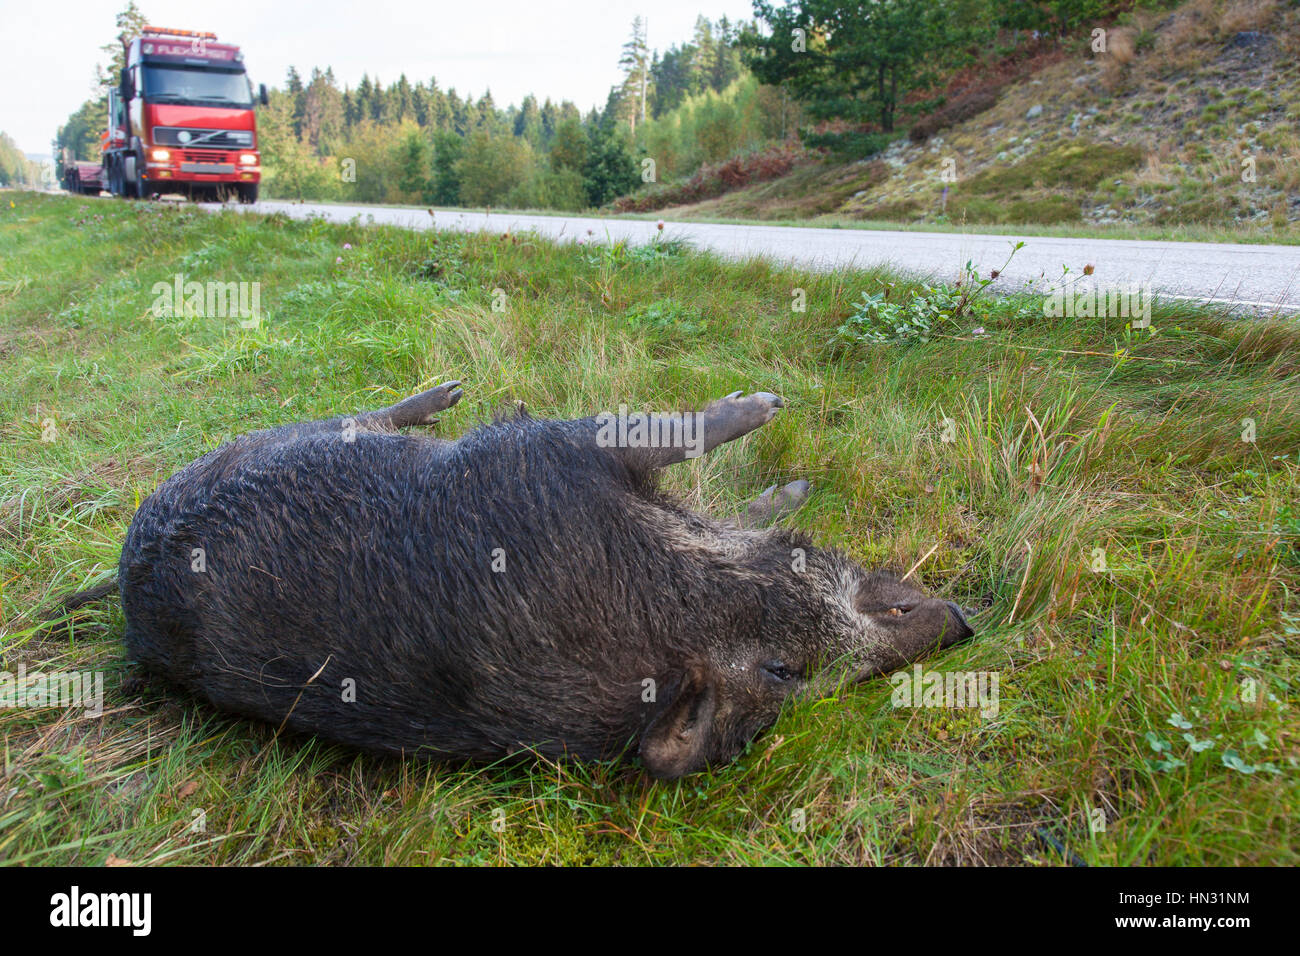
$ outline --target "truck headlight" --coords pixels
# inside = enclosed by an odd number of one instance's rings
[[[258,158],[257,154],[251,153],[241,153],[239,157],[239,163],[243,165],[256,165],[258,162]]]
[[[164,162],[170,160],[170,152],[166,149],[154,149],[150,151],[150,159],[159,162]]]

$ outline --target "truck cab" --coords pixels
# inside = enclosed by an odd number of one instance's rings
[[[224,198],[231,194],[248,203],[256,200],[262,174],[254,108],[255,98],[239,47],[216,42],[216,34],[148,27],[129,44],[118,87],[110,92],[108,129],[103,141],[104,181],[114,195],[143,197],[166,192],[183,192],[194,198]],[[266,88],[262,86],[257,100],[266,104]]]

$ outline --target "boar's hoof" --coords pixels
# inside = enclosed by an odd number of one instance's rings
[[[792,513],[804,504],[811,490],[811,486],[808,481],[801,479],[792,482],[778,489],[775,484],[766,489],[762,494],[747,506],[745,514],[733,524],[743,528],[756,528]]]
[[[754,430],[771,421],[784,403],[780,396],[767,392],[757,392],[746,396],[736,392],[710,403],[701,414],[703,418],[709,447],[737,438]]]
[[[424,417],[425,424],[436,420],[432,417],[438,412],[446,410],[457,404],[463,398],[463,391],[460,380],[449,380],[416,397],[426,400],[430,406]]]
[[[376,414],[387,421],[392,427],[401,428],[419,425],[431,425],[437,421],[436,414],[457,404],[463,396],[460,381],[452,380],[410,397]]]
[[[788,503],[793,509],[801,506],[806,500],[811,490],[811,485],[807,480],[799,479],[784,486],[778,494],[778,498]]]

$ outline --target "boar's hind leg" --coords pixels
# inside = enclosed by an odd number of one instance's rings
[[[750,504],[740,516],[724,523],[730,527],[744,529],[759,528],[771,523],[795,511],[805,503],[811,489],[810,483],[802,479],[790,483],[778,489],[776,485],[772,485]]]
[[[621,456],[633,467],[649,469],[660,468],[695,457],[757,429],[771,420],[785,403],[779,396],[765,391],[746,395],[738,391],[712,402],[700,411],[666,415],[654,414],[649,416],[649,442],[629,438],[626,446],[611,442],[600,442],[612,452]]]
[[[393,428],[393,429],[432,424],[437,421],[436,414],[455,405],[463,395],[459,381],[452,380],[444,383],[386,408],[370,412],[360,416],[359,423],[364,427]]]

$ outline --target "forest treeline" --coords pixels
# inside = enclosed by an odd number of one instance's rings
[[[0,131],[0,187],[36,187],[42,183],[42,170],[39,164],[28,159],[8,134]]]
[[[624,77],[602,105],[583,112],[573,102],[527,95],[520,104],[498,105],[489,90],[476,95],[403,75],[389,85],[364,75],[354,87],[340,82],[329,66],[290,70],[258,115],[265,195],[291,198],[571,210],[601,206],[652,183],[681,181],[726,159],[793,141],[858,157],[876,151],[914,119],[942,107],[944,78],[970,65],[1007,56],[1019,47],[1069,37],[1138,6],[1160,6],[1164,0],[878,0],[865,4],[841,0],[754,1],[754,21],[698,18],[691,39],[660,52],[649,47],[644,20],[636,17],[618,59]],[[88,100],[59,130],[55,144],[86,160],[95,157],[104,111],[103,94],[120,64],[120,44],[103,48],[114,62],[101,72],[101,95]],[[133,1],[117,18],[118,34],[138,32],[146,21]]]
[[[377,202],[576,210],[600,206],[646,182],[684,172],[781,133],[782,116],[792,130],[793,108],[778,95],[764,94],[741,62],[740,36],[750,25],[698,19],[693,40],[660,54],[648,51],[643,22],[638,18],[623,52],[625,83],[612,89],[604,106],[583,112],[572,101],[526,96],[520,104],[499,105],[488,90],[477,96],[442,88],[436,78],[412,81],[403,75],[387,86],[365,75],[354,89],[341,86],[330,68],[314,67],[306,77],[293,68],[258,116],[271,196]],[[641,160],[654,152],[655,166],[643,169]]]

